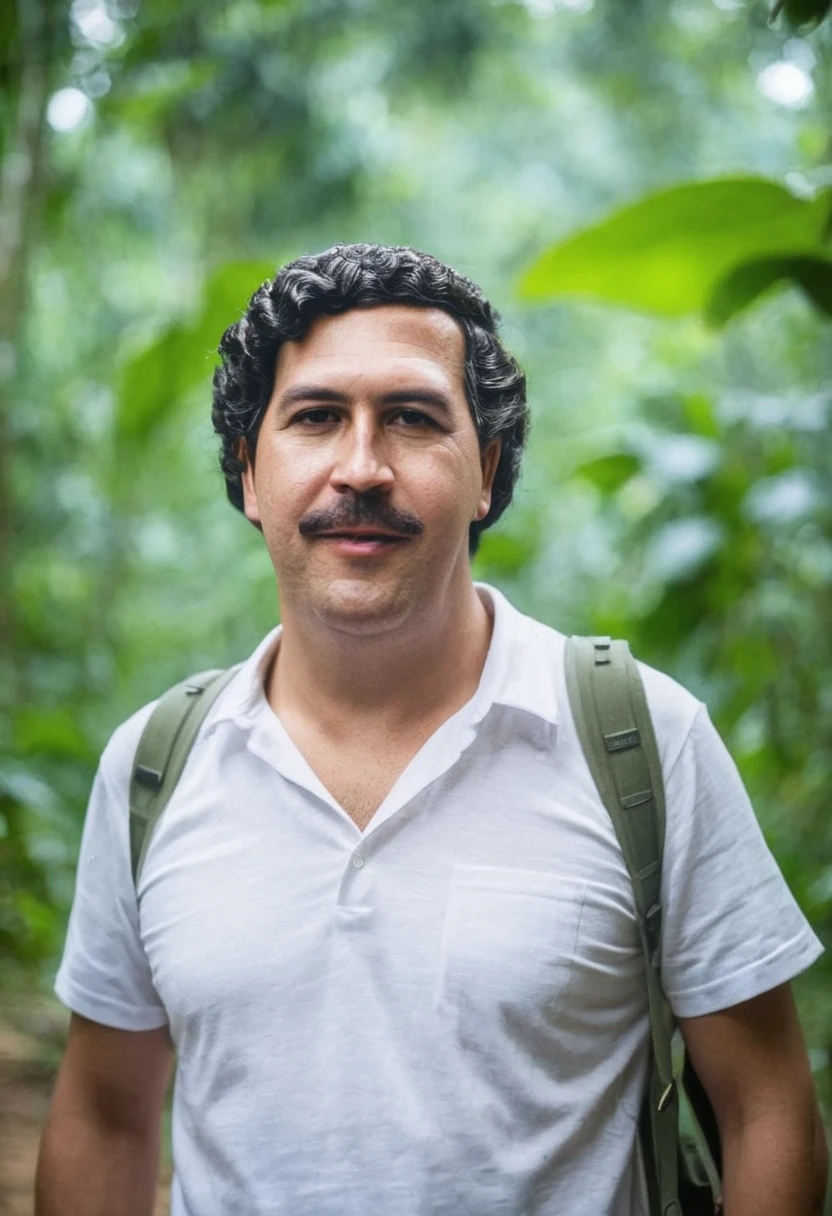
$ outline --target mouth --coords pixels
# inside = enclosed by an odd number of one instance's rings
[[[313,535],[310,540],[330,542],[339,552],[346,555],[365,556],[383,552],[411,539],[400,534],[368,531],[346,531],[324,532]]]
[[[393,533],[369,530],[350,530],[346,529],[332,532],[320,532],[313,535],[312,539],[337,540],[347,540],[353,542],[397,542],[410,539],[400,533]]]

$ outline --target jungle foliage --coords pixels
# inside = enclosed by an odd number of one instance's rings
[[[479,280],[505,316],[506,341],[529,370],[534,424],[524,478],[513,509],[482,544],[475,573],[500,584],[521,607],[564,630],[624,634],[641,657],[671,672],[706,699],[744,774],[769,841],[819,935],[832,944],[832,842],[826,805],[832,755],[832,325],[832,34],[825,0],[785,0],[775,15],[763,0],[496,0],[93,0],[22,0],[0,23],[0,844],[0,977],[9,983],[48,981],[62,937],[86,795],[100,749],[119,720],[186,673],[245,655],[276,618],[272,573],[259,537],[225,501],[210,424],[209,385],[217,340],[258,284],[288,257],[342,240],[368,239],[426,247]],[[819,1083],[832,1101],[832,963],[821,961],[798,987]]]

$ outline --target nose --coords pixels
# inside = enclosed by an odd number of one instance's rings
[[[388,490],[392,487],[394,478],[384,438],[373,418],[356,418],[345,430],[340,442],[330,478],[332,486],[340,492],[349,491],[364,493],[374,490]]]

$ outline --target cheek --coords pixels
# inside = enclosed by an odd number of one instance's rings
[[[320,461],[311,460],[306,452],[293,453],[281,453],[280,459],[276,459],[273,453],[265,453],[255,467],[255,485],[258,505],[265,525],[279,528],[282,524],[296,526],[299,517],[305,513],[327,479],[320,471]]]
[[[427,491],[428,499],[437,509],[447,513],[451,504],[456,504],[459,517],[469,518],[478,505],[483,483],[479,453],[457,447],[441,450],[433,465]]]

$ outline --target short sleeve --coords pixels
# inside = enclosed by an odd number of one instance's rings
[[[823,948],[796,903],[764,839],[738,771],[704,709],[701,705],[667,779],[667,823],[662,885],[663,919],[662,964],[663,986],[677,1017],[697,1016],[724,1009],[769,990],[793,978],[818,958]]]
[[[140,734],[152,707],[148,706],[119,728],[104,753],[91,792],[84,825],[74,895],[63,955],[55,983],[56,996],[72,1011],[97,1022],[120,1029],[142,1031],[166,1025],[167,1016],[154,987],[140,933],[138,905],[130,867],[128,790],[130,766]]]

